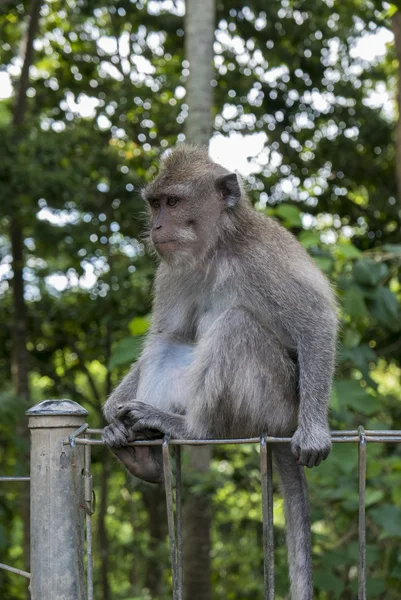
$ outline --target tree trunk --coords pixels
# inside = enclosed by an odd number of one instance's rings
[[[213,62],[214,53],[213,49],[215,26],[215,0],[205,0],[201,2],[197,0],[187,0],[186,4],[185,27],[185,56],[189,64],[190,73],[187,84],[186,102],[189,108],[189,116],[185,123],[186,142],[198,144],[208,144],[213,130],[212,114],[213,90],[211,83],[214,71]]]
[[[12,379],[16,395],[20,398],[27,407],[29,403],[29,357],[27,349],[27,325],[23,275],[24,259],[24,236],[19,211],[18,198],[11,198],[10,225],[10,238],[13,263],[12,261],[13,275],[12,285],[13,297],[13,315],[11,327],[12,347],[12,359],[11,363]],[[33,45],[39,22],[40,11],[42,0],[32,0],[29,22],[26,38],[25,48],[22,53],[23,63],[20,80],[17,89],[13,113],[13,125],[16,129],[24,123],[26,111],[26,94],[29,84],[29,71],[33,58]],[[24,534],[23,549],[25,569],[29,570],[30,560],[30,526],[29,491],[25,488],[21,493],[21,510]],[[24,462],[29,465],[29,439],[24,416],[24,422],[17,425],[17,435],[26,442],[26,454]],[[22,414],[26,413],[23,406]],[[17,130],[16,135],[17,140],[19,135]]]
[[[186,142],[197,144],[208,144],[213,131],[212,114],[212,106],[213,98],[211,82],[213,75],[213,48],[215,25],[215,0],[187,0],[185,22],[185,47],[186,59],[189,63],[190,74],[188,79],[186,101],[189,108],[189,115],[185,123]],[[211,600],[212,595],[211,584],[211,500],[208,494],[196,495],[190,492],[186,499],[183,510],[184,600]],[[211,447],[186,448],[189,455],[189,468],[201,476],[209,471],[211,455]]]
[[[29,400],[29,358],[26,346],[27,332],[26,309],[24,295],[23,269],[24,265],[23,246],[23,232],[18,217],[15,210],[13,210],[10,219],[10,237],[13,261],[12,263],[13,273],[12,285],[13,295],[13,311],[12,328],[11,332],[12,336],[12,357],[11,368],[13,385],[16,393],[21,400],[27,405]]]
[[[17,91],[13,114],[13,124],[16,126],[22,125],[25,119],[26,109],[26,93],[29,86],[29,72],[33,59],[34,48],[33,46],[35,37],[38,27],[42,0],[32,0],[28,29],[27,31],[25,47],[22,52],[23,64]]]
[[[209,493],[195,494],[191,490],[185,500],[183,511],[183,566],[184,600],[211,600],[212,596],[211,579],[211,499]],[[191,472],[195,472],[201,476],[209,471],[211,456],[211,447],[186,448],[189,455],[188,467]]]
[[[144,503],[149,519],[148,528],[150,537],[149,544],[149,557],[146,562],[145,587],[149,589],[151,598],[161,598],[162,568],[159,551],[161,544],[165,541],[167,534],[166,509],[165,491],[161,485],[156,487],[144,487],[142,494]]]
[[[398,90],[397,94],[398,110],[398,118],[396,126],[396,169],[397,191],[398,202],[401,206],[401,11],[397,11],[392,18],[392,28],[394,35],[396,53],[398,60]]]

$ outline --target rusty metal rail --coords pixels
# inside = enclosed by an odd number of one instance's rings
[[[154,440],[143,440],[132,442],[129,446],[162,446],[162,451],[171,563],[172,573],[173,600],[183,600],[182,555],[182,500],[181,477],[181,446],[258,444],[260,449],[260,468],[262,499],[264,571],[264,600],[275,600],[274,579],[273,493],[271,444],[289,443],[292,438],[278,438],[263,434],[261,437],[230,439],[184,440],[170,439],[166,437]],[[368,443],[401,443],[401,430],[365,430],[360,426],[357,430],[333,431],[331,435],[333,443],[358,443],[359,503],[359,559],[358,582],[358,600],[367,600],[366,589],[366,531],[365,512],[367,447]],[[85,445],[83,477],[84,483],[84,505],[86,528],[86,550],[87,600],[93,600],[92,524],[92,515],[94,511],[91,465],[91,446],[103,445],[102,438],[92,437],[102,435],[102,429],[90,429],[88,424],[84,423],[63,440],[61,444],[73,449],[77,446]],[[0,568],[29,578],[31,574],[0,563]],[[0,482],[29,481],[30,477],[0,477]],[[173,483],[170,449],[174,445],[175,455],[175,487]]]
[[[275,600],[274,575],[274,552],[272,456],[269,446],[273,444],[290,442],[292,438],[278,438],[263,434],[262,437],[229,439],[185,440],[169,439],[166,435],[163,439],[151,440],[143,440],[132,442],[129,446],[162,446],[169,537],[172,573],[173,600],[183,600],[182,564],[181,459],[181,446],[258,444],[260,448],[260,465],[262,496],[264,575],[264,600]],[[333,443],[358,443],[359,499],[359,561],[358,584],[358,600],[366,600],[366,536],[365,513],[366,477],[366,448],[368,443],[394,443],[401,442],[401,430],[365,430],[360,426],[357,430],[333,431],[331,435]],[[87,436],[101,435],[101,429],[84,428],[82,432],[73,432],[73,444],[89,446],[102,445],[104,441]],[[175,512],[174,503],[173,485],[170,464],[170,446],[176,446]],[[93,598],[93,586],[92,575],[88,570],[88,598]],[[81,437],[85,433],[85,438]]]

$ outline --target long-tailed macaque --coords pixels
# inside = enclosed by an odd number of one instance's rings
[[[272,436],[292,436],[291,444],[275,444],[274,454],[284,489],[292,600],[312,600],[313,594],[308,498],[303,467],[317,466],[330,454],[331,442],[327,419],[329,395],[333,373],[337,319],[333,293],[326,279],[294,237],[276,222],[253,209],[237,175],[212,162],[205,148],[181,145],[162,160],[159,174],[142,193],[148,207],[150,224],[149,240],[160,259],[156,277],[152,323],[141,357],[104,405],[104,414],[110,424],[104,431],[104,441],[134,475],[153,482],[163,481],[160,447],[127,447],[129,441],[157,432],[177,438],[221,438],[258,436],[264,432]]]

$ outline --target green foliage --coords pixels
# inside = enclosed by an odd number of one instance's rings
[[[143,339],[140,337],[128,337],[119,341],[113,350],[111,356],[109,364],[109,369],[114,369],[117,367],[131,363],[137,360],[142,349],[143,343]]]
[[[289,204],[285,203],[281,203],[273,213],[277,215],[282,219],[284,225],[289,228],[302,226],[302,222],[299,209],[294,205]]]
[[[23,230],[32,402],[51,397],[69,397],[88,407],[91,426],[103,426],[101,404],[130,364],[138,358],[149,323],[153,266],[140,239],[144,224],[140,187],[153,175],[160,150],[176,142],[188,109],[180,89],[188,79],[181,40],[183,22],[180,10],[167,3],[118,1],[67,3],[57,0],[43,7],[31,76],[26,124],[17,133],[11,125],[12,99],[0,100],[0,293],[2,324],[0,331],[0,474],[26,474],[29,468],[20,461],[22,440],[16,430],[26,407],[11,391],[11,328],[13,310],[9,218],[12,210]],[[400,217],[395,182],[393,117],[366,100],[384,82],[393,98],[396,69],[393,45],[388,47],[386,56],[370,62],[356,57],[352,51],[363,36],[389,26],[394,6],[362,1],[339,2],[281,1],[241,3],[225,0],[217,6],[215,102],[215,132],[228,136],[237,132],[265,135],[265,147],[247,183],[252,202],[294,232],[337,289],[341,326],[336,380],[331,406],[332,429],[354,429],[360,424],[377,429],[401,429]],[[103,574],[108,571],[112,600],[168,598],[171,591],[163,496],[130,480],[101,451],[93,451],[94,482],[98,499],[95,517],[95,598],[107,598]],[[210,473],[200,481],[185,470],[185,493],[210,494],[214,500],[213,551],[213,587],[216,600],[263,597],[259,460],[255,447],[217,448]],[[317,600],[351,600],[356,597],[357,554],[357,453],[354,445],[338,444],[322,467],[308,472],[314,536],[314,564]],[[401,563],[399,550],[401,495],[399,483],[401,459],[396,445],[368,444],[367,549],[369,598],[399,598]],[[18,503],[21,483],[0,489],[0,549],[3,561],[24,569],[21,519]],[[30,3],[0,4],[0,61],[14,79]],[[274,496],[277,595],[280,600],[287,596],[283,503],[279,495]],[[26,583],[0,570],[0,598],[18,600],[26,598]],[[94,100],[93,115],[81,116],[76,107],[86,96]],[[153,587],[151,575],[160,566],[157,589]],[[151,67],[144,74],[140,63]]]
[[[353,266],[353,274],[355,279],[357,283],[364,285],[373,286],[377,285],[388,273],[388,268],[386,264],[379,262],[375,262],[370,259],[365,259],[356,261]]]

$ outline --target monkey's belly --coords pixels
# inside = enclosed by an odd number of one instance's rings
[[[150,347],[145,350],[141,358],[140,376],[137,391],[137,399],[151,404],[163,410],[175,412],[186,412],[186,407],[189,400],[188,395],[188,386],[186,382],[187,371],[193,359],[193,350],[192,346],[174,341],[161,338],[154,341]]]

